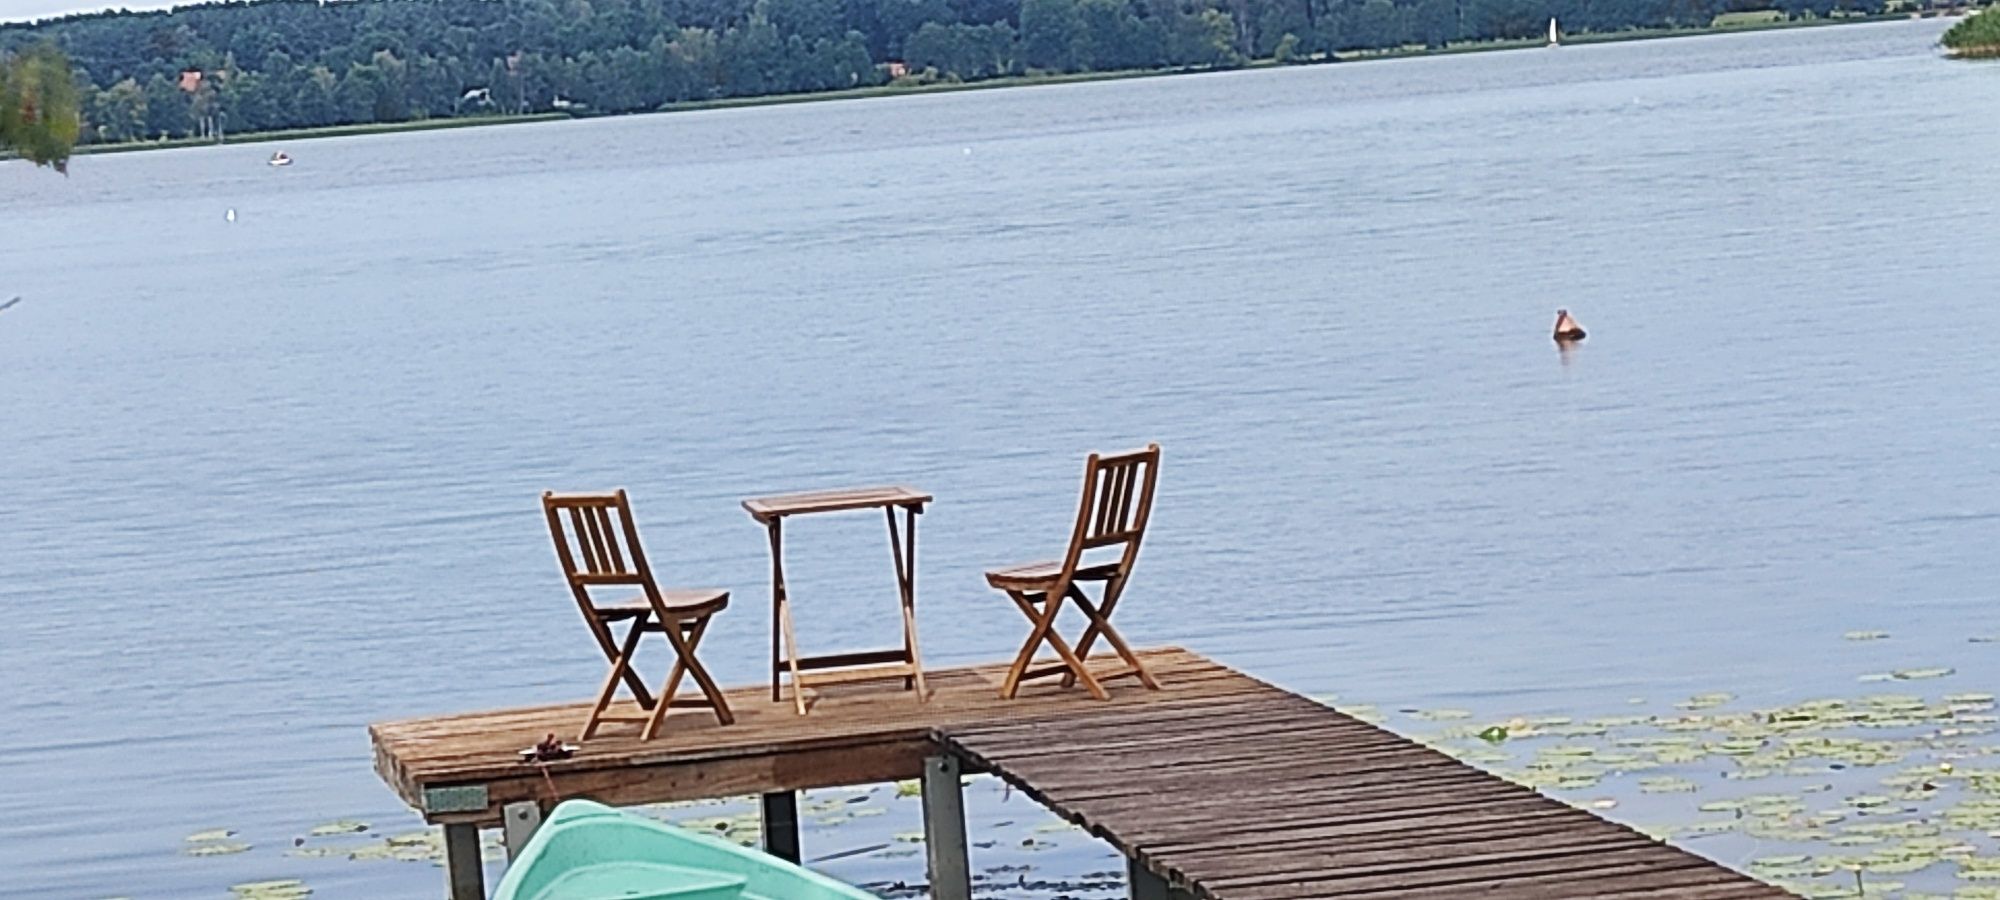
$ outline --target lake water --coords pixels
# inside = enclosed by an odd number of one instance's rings
[[[979,572],[1061,546],[1085,452],[1159,441],[1166,451],[1154,529],[1120,619],[1135,643],[1180,643],[1298,690],[1391,709],[1457,706],[1494,716],[1663,708],[1695,691],[1730,690],[1749,706],[1855,692],[1858,674],[1913,665],[1954,667],[1944,691],[2000,686],[2000,615],[2000,218],[2000,69],[1941,60],[1934,21],[295,143],[291,169],[265,167],[269,144],[77,159],[70,177],[0,164],[0,295],[25,298],[0,317],[0,601],[8,620],[0,648],[0,864],[10,896],[217,896],[238,880],[303,877],[324,897],[438,896],[443,876],[428,864],[290,858],[291,838],[338,816],[392,833],[417,824],[370,770],[370,720],[584,697],[603,666],[560,584],[537,504],[542,489],[630,488],[653,563],[669,580],[735,589],[703,650],[724,682],[756,682],[765,661],[767,555],[740,499],[779,490],[904,481],[939,497],[924,521],[919,604],[926,661],[949,665],[1010,655],[1027,626]],[[787,546],[809,648],[892,642],[889,569],[878,520],[800,522]],[[853,880],[922,880],[921,857],[885,852],[828,866]],[[1076,842],[1025,877],[1083,878],[1104,865],[1102,849]],[[219,826],[254,846],[233,856],[185,856],[187,834]],[[1592,337],[1564,354],[1546,336],[1556,307],[1572,309]],[[1032,813],[993,789],[976,798],[981,822]],[[909,804],[893,805],[883,832],[917,829]],[[1887,641],[1842,642],[1851,629],[1888,630]],[[841,847],[809,833],[808,855]]]

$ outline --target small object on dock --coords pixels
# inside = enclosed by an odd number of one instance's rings
[[[1585,338],[1587,333],[1570,315],[1566,309],[1559,309],[1553,331],[1553,338],[1559,342],[1568,342],[1579,341]]]
[[[519,751],[523,762],[542,762],[570,759],[578,748],[574,745],[566,744],[557,739],[552,731],[540,742],[533,747]]]

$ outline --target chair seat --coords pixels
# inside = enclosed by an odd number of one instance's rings
[[[996,589],[1029,592],[1041,592],[1053,587],[1062,574],[1062,561],[1050,560],[990,570],[985,574],[989,584]],[[1088,566],[1079,566],[1074,575],[1075,582],[1104,581],[1117,575],[1119,566],[1114,562]]]
[[[728,606],[729,594],[728,590],[708,589],[662,589],[661,595],[668,612],[679,618],[691,618],[714,614]],[[607,621],[618,621],[639,618],[652,612],[651,604],[643,594],[629,599],[596,607],[599,617]]]

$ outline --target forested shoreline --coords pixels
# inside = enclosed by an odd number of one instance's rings
[[[151,12],[108,12],[0,28],[0,53],[51,43],[69,57],[78,83],[86,143],[110,143],[216,134],[561,111],[619,114],[699,101],[1040,74],[1237,66],[1255,58],[1298,63],[1356,50],[1443,46],[1451,42],[1533,37],[1558,17],[1566,32],[1610,32],[1638,28],[1706,27],[1720,14],[1773,7],[1767,0],[337,0],[260,0]],[[1778,13],[1793,18],[1880,13],[1888,0],[1778,0]]]

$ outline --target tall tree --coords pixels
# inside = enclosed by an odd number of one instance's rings
[[[147,132],[150,137],[181,137],[191,133],[194,120],[191,98],[164,74],[155,73],[144,85]]]
[[[1085,36],[1074,0],[1022,0],[1020,16],[1023,60],[1028,67],[1058,71],[1069,71],[1079,67]]]
[[[52,47],[38,46],[0,59],[0,149],[12,150],[30,161],[64,172],[81,128],[80,93],[66,58]]]
[[[145,93],[135,80],[129,77],[98,93],[93,110],[95,126],[101,132],[98,139],[117,142],[143,139],[147,131],[147,110]]]

